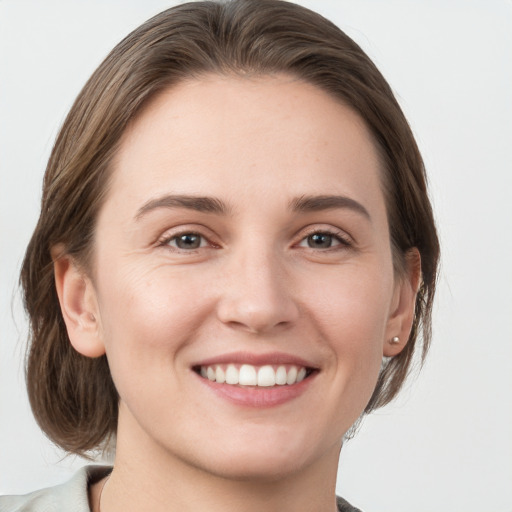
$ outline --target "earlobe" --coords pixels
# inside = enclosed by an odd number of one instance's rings
[[[51,252],[54,266],[55,283],[62,313],[70,341],[75,350],[85,356],[94,358],[104,354],[105,350],[101,334],[100,318],[96,298],[96,293],[92,282],[79,268],[73,258],[65,253],[61,246],[53,247]]]
[[[405,347],[409,338],[414,319],[416,299],[421,280],[421,258],[418,249],[414,248],[407,252],[405,259],[406,268],[403,276],[399,277],[396,285],[394,294],[391,314],[389,318],[383,348],[383,355],[387,357],[392,357],[398,355]]]

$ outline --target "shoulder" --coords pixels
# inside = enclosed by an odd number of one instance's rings
[[[20,495],[0,496],[0,512],[59,512],[69,510],[75,512],[90,512],[88,497],[88,488],[89,484],[102,478],[110,472],[112,468],[105,466],[86,466],[81,469],[66,483],[52,487],[47,488],[24,495]]]
[[[338,512],[362,512],[361,510],[351,505],[347,501],[340,497],[337,497],[337,502]]]

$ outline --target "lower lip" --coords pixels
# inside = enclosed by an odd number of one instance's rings
[[[275,386],[271,387],[243,386],[225,384],[221,384],[204,378],[196,374],[200,381],[212,391],[222,398],[237,405],[256,408],[265,408],[277,406],[293,400],[303,394],[307,389],[317,374],[316,372],[300,382],[292,385]]]

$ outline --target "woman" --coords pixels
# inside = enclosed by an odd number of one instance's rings
[[[186,4],[163,12],[134,31],[115,48],[90,79],[72,107],[54,147],[45,176],[41,216],[24,260],[22,279],[32,331],[27,380],[33,412],[45,433],[68,452],[82,454],[116,444],[115,468],[86,467],[67,485],[26,496],[0,498],[0,510],[78,509],[107,512],[137,510],[355,510],[334,494],[338,459],[344,437],[359,417],[393,400],[405,379],[415,350],[427,351],[439,248],[427,193],[422,161],[406,121],[385,80],[361,49],[337,28],[317,14],[287,2],[244,0],[221,4],[212,2]],[[423,329],[423,347],[415,342]]]

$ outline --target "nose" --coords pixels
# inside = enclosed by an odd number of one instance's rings
[[[269,251],[258,250],[244,255],[232,255],[232,260],[222,277],[221,294],[217,307],[217,316],[224,324],[253,333],[268,333],[274,330],[288,328],[299,318],[299,308],[294,296],[291,277],[284,267],[283,262]]]

